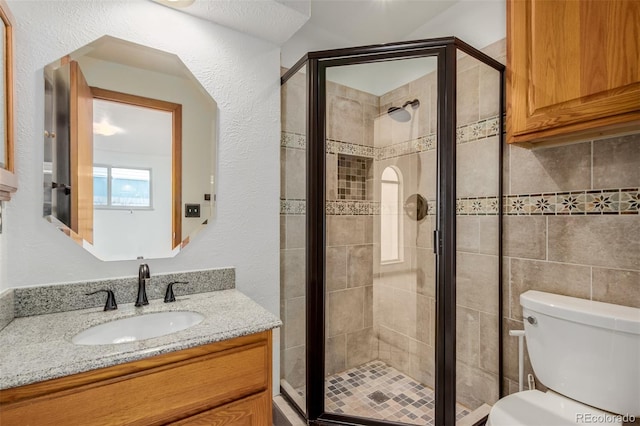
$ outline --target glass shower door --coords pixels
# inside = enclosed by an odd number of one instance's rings
[[[460,54],[457,61],[456,166],[456,222],[457,226],[456,271],[456,399],[466,407],[466,411],[486,412],[499,398],[500,381],[499,370],[499,307],[500,297],[499,278],[501,274],[499,249],[500,231],[500,131],[500,72],[467,54]],[[458,412],[458,420],[464,417],[462,412]]]
[[[456,39],[447,38],[308,53],[282,79],[281,302],[284,325],[281,336],[281,389],[309,420],[338,424],[388,425],[409,424],[454,426],[456,421],[498,399],[501,375],[501,240],[501,169],[503,65]]]
[[[436,154],[437,108],[437,57],[418,58],[331,67],[326,72],[326,268],[325,375],[325,411],[331,413],[388,422],[412,424],[433,424],[434,413],[435,341],[435,255],[433,251],[433,232],[435,228],[437,167]]]
[[[302,412],[306,409],[306,289],[305,285],[306,259],[305,243],[306,239],[306,163],[307,150],[306,133],[307,109],[306,80],[306,67],[305,65],[281,86],[281,142],[280,146],[281,160],[280,229],[281,240],[280,247],[281,316],[283,323],[280,333],[281,378],[280,387]]]

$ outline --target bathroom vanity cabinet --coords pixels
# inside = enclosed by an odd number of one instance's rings
[[[166,424],[187,425],[229,425],[266,426],[271,424],[271,377],[272,353],[271,330],[155,356],[149,358],[0,391],[0,422],[3,426],[18,425],[162,425]]]
[[[509,143],[570,141],[607,134],[621,133],[640,128],[640,23],[640,3],[636,0],[601,1],[595,0],[576,1],[570,0],[507,0],[507,139]]]

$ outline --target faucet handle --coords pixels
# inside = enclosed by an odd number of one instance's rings
[[[139,280],[147,278],[150,278],[150,270],[147,264],[145,263],[139,265]]]
[[[89,295],[93,295],[102,292],[106,292],[107,294],[107,298],[106,303],[104,309],[104,311],[115,310],[117,309],[117,304],[115,298],[114,292],[112,290],[108,289],[102,289],[91,293],[86,293],[87,297]]]
[[[173,285],[176,284],[188,284],[188,282],[182,281],[176,281],[168,284],[166,290],[164,301],[166,303],[175,302],[175,296],[173,290]]]

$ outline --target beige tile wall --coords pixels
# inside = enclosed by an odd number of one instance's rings
[[[378,358],[378,340],[373,331],[373,216],[366,214],[348,215],[327,215],[327,247],[326,251],[327,277],[326,333],[327,339],[326,375],[331,375]],[[327,138],[342,143],[371,147],[374,143],[373,131],[378,109],[379,97],[328,81],[327,88]],[[337,200],[337,168],[338,154],[326,154],[327,196],[328,201]],[[366,198],[370,200],[372,196],[369,192]],[[369,182],[368,191],[372,188]]]
[[[504,217],[505,281],[504,337],[505,351],[505,382],[510,392],[517,391],[517,338],[507,336],[508,329],[523,329],[522,312],[519,302],[520,293],[531,289],[640,308],[640,217],[638,213],[640,178],[640,133],[556,147],[531,150],[515,146],[507,146],[505,153],[510,168],[505,175],[505,189],[507,194],[537,194],[529,197],[530,203],[548,193],[562,193],[556,196],[556,210],[562,213],[508,215]],[[594,197],[590,198],[589,191],[604,190],[612,200],[613,212],[607,214],[600,211]],[[573,191],[580,202],[571,214],[562,210],[562,200],[566,199],[568,191]],[[532,369],[527,357],[525,374],[531,373]]]
[[[435,304],[435,260],[432,248],[432,235],[435,223],[434,216],[428,216],[419,223],[404,213],[402,217],[403,251],[402,261],[390,264],[380,264],[380,216],[374,217],[374,329],[379,339],[379,359],[426,385],[433,386],[435,357],[434,344]],[[419,139],[435,132],[437,119],[435,101],[436,85],[435,74],[431,73],[380,96],[380,114],[375,124],[375,146],[381,148]],[[411,152],[374,162],[374,177],[375,199],[380,200],[380,177],[385,168],[391,166],[399,173],[402,184],[402,200],[417,192],[428,199],[436,199],[436,158],[435,149],[424,152]],[[413,99],[420,100],[420,107],[414,110],[408,107],[412,119],[407,122],[398,122],[385,113],[392,106],[400,106]]]
[[[327,216],[327,342],[326,371],[329,375],[378,358],[378,342],[373,330],[373,220],[372,215],[360,215]],[[281,335],[282,375],[295,389],[305,384],[305,288],[305,255],[304,246],[305,214],[292,214],[281,214],[281,315],[284,323]],[[373,146],[373,123],[378,110],[378,97],[343,86],[328,83],[328,118],[327,137],[332,140],[356,145]],[[305,145],[284,145],[281,149],[281,201],[305,200]],[[305,76],[299,72],[282,89],[282,132],[288,136],[305,134]],[[327,154],[327,200],[337,200],[337,154]]]

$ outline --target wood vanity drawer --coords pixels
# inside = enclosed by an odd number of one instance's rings
[[[102,380],[72,376],[28,386],[35,397],[28,397],[23,392],[16,402],[5,403],[11,396],[12,389],[1,391],[0,422],[3,426],[14,425],[159,425],[182,419],[263,391],[271,392],[271,332],[264,332],[255,335],[199,347],[82,374],[77,376],[101,376]],[[69,387],[64,385],[65,380],[82,385]],[[53,384],[61,390],[52,391],[50,382],[58,382]],[[50,390],[45,392],[37,387],[48,386]],[[239,341],[240,345],[234,347],[233,341]]]
[[[170,424],[174,426],[270,426],[272,422],[270,411],[271,401],[269,394],[265,391],[259,394],[210,410],[180,421]]]

